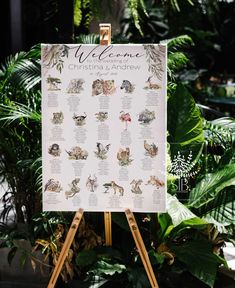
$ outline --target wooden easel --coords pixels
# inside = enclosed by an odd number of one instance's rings
[[[131,232],[139,253],[150,283],[152,288],[159,288],[148,254],[141,235],[136,221],[134,215],[130,210],[126,208],[125,213]],[[72,222],[64,243],[57,262],[52,275],[48,284],[48,288],[54,288],[59,275],[61,271],[69,250],[71,246],[78,228],[84,212],[83,209],[79,209],[76,213]],[[104,212],[105,239],[106,246],[112,246],[112,233],[111,216],[111,212]],[[111,24],[100,24],[100,45],[111,45]]]

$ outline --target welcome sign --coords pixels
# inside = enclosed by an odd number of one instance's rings
[[[56,44],[50,45],[42,44],[42,150],[43,172],[43,211],[75,211],[82,207],[85,211],[123,211],[128,207],[134,212],[160,212],[165,211],[166,193],[166,45],[112,45],[108,46],[92,45],[72,45]]]

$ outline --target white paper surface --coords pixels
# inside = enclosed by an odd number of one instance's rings
[[[165,211],[166,193],[166,45],[113,45],[109,46],[91,45],[50,45],[42,44],[42,148],[43,170],[43,211],[75,211],[82,207],[85,211],[123,211],[128,207],[134,212],[158,212]]]

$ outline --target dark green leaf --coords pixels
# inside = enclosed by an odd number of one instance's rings
[[[130,230],[127,220],[124,213],[112,213],[112,220],[118,225],[125,230],[129,232]]]
[[[144,268],[139,268],[135,267],[134,269],[128,269],[128,277],[129,281],[133,284],[133,287],[140,288],[146,288],[150,287],[150,284],[145,271]]]
[[[106,262],[102,260],[99,260],[94,266],[88,273],[90,274],[91,273],[95,275],[100,276],[106,274],[104,275],[109,275],[111,276],[115,274],[116,273],[120,274],[121,273],[125,271],[126,269],[125,265],[119,264],[118,263],[112,264]]]
[[[235,185],[235,164],[229,164],[231,165],[227,165],[223,168],[218,171],[214,173],[206,174],[204,178],[197,184],[195,188],[193,188],[190,194],[189,203],[190,207],[198,208],[208,203],[214,199],[222,189],[232,185]]]
[[[204,140],[202,125],[202,118],[199,110],[193,98],[187,89],[181,84],[178,84],[174,94],[168,99],[168,125],[169,137],[168,141],[172,144],[171,149],[172,154],[175,155],[179,150],[184,149],[188,147],[193,144],[201,144]]]
[[[10,266],[11,264],[11,263],[15,255],[18,248],[16,247],[14,247],[9,251],[8,256],[8,262]]]
[[[80,252],[79,252],[75,260],[76,264],[81,267],[85,267],[90,265],[94,263],[96,261],[97,257],[97,255],[95,251],[93,250],[84,250]]]
[[[219,265],[224,263],[223,259],[219,257],[212,252],[212,248],[209,242],[202,240],[198,241],[197,239],[192,241],[188,242],[178,246],[174,245],[170,245],[170,249],[176,254],[176,258],[185,264],[188,270],[196,277],[211,287],[213,287],[216,278],[217,270]]]

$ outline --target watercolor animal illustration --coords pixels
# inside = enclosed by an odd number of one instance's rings
[[[164,187],[164,185],[165,185],[163,181],[159,179],[155,176],[150,176],[150,178],[145,185],[151,185],[157,187],[157,188]]]
[[[44,193],[46,191],[50,192],[54,192],[59,193],[62,189],[61,185],[60,185],[59,181],[57,181],[52,178],[50,179],[49,179],[45,185],[44,189]]]
[[[129,113],[127,111],[127,113],[123,111],[121,111],[120,114],[119,119],[123,122],[125,123],[125,130],[127,130],[128,126],[128,122],[131,122],[131,117]]]
[[[120,186],[113,181],[111,181],[111,187],[113,190],[115,195],[119,193],[121,197],[122,196],[124,195],[124,188]]]
[[[139,122],[141,122],[141,124],[150,124],[155,118],[155,112],[153,111],[151,111],[147,109],[146,109],[140,113],[138,119]]]
[[[75,178],[71,183],[70,185],[69,183],[69,188],[70,188],[69,190],[65,192],[65,195],[66,199],[74,197],[74,195],[80,192],[80,187],[79,189],[78,185],[80,181],[80,178]]]
[[[86,185],[87,188],[90,192],[94,192],[97,188],[98,187],[97,178],[94,174],[92,179],[90,174],[87,180]]]
[[[135,86],[128,80],[123,80],[122,84],[120,88],[120,89],[124,89],[126,93],[130,93],[129,94],[133,92],[135,88]]]
[[[61,153],[61,150],[58,144],[55,143],[51,145],[48,149],[48,153],[53,156],[55,157],[59,157]]]
[[[60,90],[59,85],[60,83],[61,85],[61,81],[60,79],[55,77],[51,77],[49,74],[47,80],[48,85],[48,89],[49,91],[53,91]]]
[[[80,92],[84,90],[84,88],[82,87],[84,83],[84,80],[82,79],[73,79],[71,80],[70,81],[67,89],[67,93],[79,93],[77,94],[82,93]]]
[[[141,190],[140,186],[143,182],[144,181],[140,179],[138,180],[133,179],[131,183],[129,184],[133,186],[131,186],[131,191],[136,194],[142,194],[142,190]]]
[[[84,115],[78,115],[74,113],[73,120],[75,121],[75,125],[78,126],[82,126],[86,124],[85,119],[86,121],[87,115],[84,111]]]
[[[111,183],[107,183],[103,184],[103,185],[105,189],[104,193],[109,193],[109,189],[111,188]]]
[[[102,94],[106,95],[110,95],[114,93],[115,93],[116,89],[114,80],[109,80],[95,79],[97,80],[93,81],[92,88],[92,96],[96,96]]]
[[[158,152],[158,148],[154,143],[150,144],[149,145],[145,139],[144,142],[144,147],[146,151],[145,155],[146,153],[146,155],[151,157],[152,158],[156,156]]]
[[[70,151],[66,151],[69,156],[69,159],[74,160],[86,160],[88,156],[88,152],[80,147],[78,146],[74,146],[76,147],[72,147]]]
[[[51,121],[52,121],[53,124],[62,124],[63,122],[64,116],[62,111],[58,112],[54,112],[53,114],[53,117]]]
[[[103,122],[108,119],[108,112],[99,112],[95,114],[97,120],[101,122]]]
[[[148,78],[146,82],[147,86],[146,85],[145,89],[156,90],[161,88],[161,86],[156,83],[153,83],[151,80],[153,76],[152,76],[148,77]]]
[[[103,94],[106,95],[113,95],[111,94],[115,93],[116,89],[115,85],[114,80],[105,80],[103,84]]]
[[[103,92],[103,88],[104,80],[100,79],[96,79],[98,80],[93,81],[92,88],[92,96],[96,96],[102,94]]]
[[[131,148],[127,147],[124,149],[120,148],[117,154],[117,158],[119,161],[119,165],[122,166],[126,166],[130,165],[130,164],[133,160],[134,159],[130,159],[130,149]]]
[[[103,160],[107,158],[107,154],[109,150],[111,144],[108,144],[105,146],[99,142],[97,142],[96,148],[98,149],[94,152],[95,154],[98,158]]]

